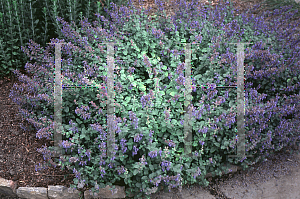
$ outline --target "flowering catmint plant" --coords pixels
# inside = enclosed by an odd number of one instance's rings
[[[175,16],[170,19],[158,16],[158,21],[150,21],[144,11],[122,7],[111,14],[114,21],[101,26],[95,21],[92,26],[85,20],[81,21],[82,28],[74,29],[61,18],[57,18],[63,25],[62,32],[67,40],[52,39],[51,43],[67,43],[61,46],[63,85],[98,85],[94,88],[82,88],[63,89],[62,104],[63,147],[66,153],[58,161],[76,174],[75,187],[92,186],[92,192],[121,180],[130,187],[136,198],[155,192],[160,183],[167,185],[169,189],[188,183],[198,183],[206,186],[209,182],[201,177],[210,172],[217,174],[228,169],[226,155],[236,155],[236,144],[237,138],[235,129],[237,112],[235,100],[237,95],[235,78],[237,77],[237,46],[229,43],[249,43],[244,52],[245,56],[245,141],[246,155],[253,153],[253,157],[228,158],[229,162],[247,167],[250,162],[259,161],[261,157],[268,154],[268,150],[278,150],[299,138],[299,71],[299,60],[292,62],[289,57],[299,55],[299,46],[296,38],[291,38],[281,45],[286,31],[267,26],[261,19],[252,17],[246,18],[244,14],[234,17],[232,8],[225,1],[214,9],[194,6],[194,1],[188,3],[182,0]],[[54,53],[54,45],[50,45],[46,50],[38,48],[34,42],[30,40],[32,52],[22,47],[30,58],[34,54],[40,63],[25,65],[26,70],[36,73],[33,79],[23,76],[18,77],[24,85],[15,85],[11,95],[22,107],[21,114],[38,129],[37,136],[50,139],[53,135],[54,77],[54,57],[49,56]],[[184,129],[185,83],[187,78],[191,78],[192,98],[191,103],[188,107],[191,121],[186,121],[192,128],[192,152],[190,156],[183,156],[185,143]],[[111,60],[108,56],[109,41],[113,43],[114,55],[114,116],[112,124],[107,124],[109,114],[107,110],[109,72],[107,61]],[[185,44],[193,44],[190,62],[192,70],[191,77],[185,77],[187,61]],[[107,145],[112,128],[116,140],[112,146]],[[282,81],[287,78],[293,79],[288,88]],[[51,153],[46,147],[41,150],[45,155]],[[111,156],[107,153],[110,148],[114,149]],[[159,8],[163,8],[162,2],[158,1]],[[30,110],[23,109],[30,103]],[[106,18],[99,16],[104,23]],[[43,56],[36,53],[43,51]],[[287,120],[287,115],[294,116]],[[263,101],[267,96],[268,102]],[[284,45],[286,51],[282,51]],[[286,99],[282,99],[283,93]]]

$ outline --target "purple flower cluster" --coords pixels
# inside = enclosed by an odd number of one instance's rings
[[[139,128],[138,127],[138,123],[139,119],[135,116],[137,115],[131,111],[129,111],[129,118],[132,122],[133,121],[132,123],[131,121],[131,125],[133,125],[133,122],[135,122],[135,129]]]
[[[177,176],[168,176],[164,177],[160,175],[154,178],[155,179],[150,179],[149,181],[155,185],[157,188],[159,184],[162,180],[168,185],[170,181],[174,181],[178,182],[175,184],[171,184],[170,182],[169,189],[170,192],[170,188],[173,188],[178,186],[181,185],[182,177],[181,179],[180,174],[175,175]],[[179,189],[182,189],[182,187],[179,187]]]
[[[171,163],[170,161],[164,161],[161,163],[162,169],[163,172],[165,169],[165,167],[167,167],[166,170],[168,171],[170,169]]]
[[[151,102],[150,97],[151,99],[151,95],[150,94],[148,95],[142,96],[141,99],[142,107],[144,108],[146,105],[146,103]]]
[[[122,138],[120,142],[120,144],[122,148],[121,148],[123,153],[125,153],[127,151],[127,147],[124,147],[128,144],[126,142],[127,140],[123,138]]]
[[[198,166],[197,171],[194,175],[193,177],[196,179],[196,177],[201,175],[201,170],[199,168]]]
[[[78,107],[75,111],[75,113],[78,114],[82,115],[82,116],[84,119],[85,120],[90,118],[90,113],[85,114],[85,111],[89,110],[89,107],[87,106],[80,106],[82,107],[78,109]]]

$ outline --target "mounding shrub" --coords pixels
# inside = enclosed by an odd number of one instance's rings
[[[114,12],[110,13],[114,21],[109,24],[103,16],[98,16],[105,23],[103,28],[96,20],[93,28],[86,18],[81,22],[81,28],[74,29],[61,18],[57,18],[63,25],[62,32],[67,39],[53,39],[50,43],[64,43],[61,48],[62,59],[61,70],[64,85],[98,85],[92,88],[76,87],[70,89],[64,88],[62,94],[62,115],[63,141],[61,145],[66,152],[53,162],[48,156],[52,152],[46,147],[40,150],[48,161],[48,166],[57,166],[57,162],[76,173],[73,188],[91,187],[93,192],[108,185],[124,183],[137,198],[156,192],[158,186],[181,189],[182,185],[188,183],[198,183],[205,186],[209,183],[204,177],[210,171],[214,176],[228,170],[229,162],[246,168],[252,163],[262,161],[269,153],[295,143],[299,137],[299,109],[299,58],[299,38],[290,37],[295,31],[294,27],[283,29],[275,28],[278,24],[287,22],[291,14],[283,14],[289,7],[285,7],[275,12],[273,23],[267,27],[263,19],[254,17],[246,18],[244,14],[237,16],[233,15],[234,11],[228,2],[222,2],[214,9],[202,6],[198,9],[194,1],[187,3],[181,0],[179,9],[171,19],[165,18],[165,11],[162,18],[163,5],[159,2],[160,12],[155,13],[158,21],[151,21],[147,16],[148,10],[136,10],[129,1],[129,7],[121,7],[118,11],[113,3]],[[14,71],[23,85],[15,84],[10,95],[21,107],[20,114],[37,129],[37,137],[42,138],[53,139],[54,91],[55,64],[54,59],[55,45],[49,45],[45,50],[30,40],[31,52],[22,46],[22,50],[30,57],[38,60],[33,64],[26,63],[25,69],[34,75],[32,79]],[[237,94],[236,88],[217,88],[216,85],[233,86],[237,84],[234,80],[237,76],[237,46],[229,43],[250,43],[245,46],[245,140],[246,154],[254,157],[234,158],[226,155],[236,155],[236,105],[235,101]],[[192,152],[190,156],[184,156],[184,131],[185,76],[186,62],[190,62],[192,70],[192,103],[188,106],[194,119],[187,122],[192,128]],[[109,46],[108,42],[113,42],[114,72],[115,105],[114,123],[106,125],[109,117],[106,105],[109,77],[107,59]],[[115,131],[115,145],[107,146],[111,128]],[[190,43],[192,51],[190,60],[186,59],[186,47],[181,43]],[[107,148],[114,148],[113,155],[108,155]],[[44,169],[45,165],[40,166],[36,169]]]

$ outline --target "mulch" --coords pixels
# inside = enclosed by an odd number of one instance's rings
[[[28,131],[24,131],[20,126],[21,122],[27,127],[31,124],[18,115],[18,109],[20,106],[12,101],[9,97],[10,91],[15,83],[21,84],[18,80],[13,81],[7,78],[0,80],[0,147],[0,177],[9,180],[18,181],[18,187],[48,187],[48,185],[62,185],[68,187],[73,183],[74,174],[66,168],[62,171],[60,166],[55,168],[51,166],[46,169],[35,171],[35,165],[44,163],[43,154],[37,151],[38,148],[42,148],[44,146],[53,146],[53,141],[48,140],[45,138],[40,139],[36,137],[36,130]]]

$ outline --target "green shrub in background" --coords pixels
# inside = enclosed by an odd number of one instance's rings
[[[105,9],[110,10],[109,3],[113,2],[119,5],[127,3],[127,0],[104,0],[100,1],[92,0],[0,0],[0,78],[13,76],[11,70],[18,69],[24,71],[24,66],[29,60],[27,56],[21,51],[21,46],[25,46],[29,41],[31,39],[41,44],[42,48],[47,46],[51,38],[59,38],[63,37],[61,34],[61,25],[56,20],[57,16],[63,17],[67,22],[75,21],[78,26],[79,20],[82,20],[82,16],[88,17],[90,23],[98,18],[93,14],[99,13],[110,20]]]
[[[235,132],[232,127],[236,125],[234,117],[236,93],[234,90],[218,90],[213,87],[217,84],[233,85],[236,75],[236,46],[228,43],[253,42],[245,50],[245,69],[246,127],[246,154],[255,154],[253,158],[239,160],[228,158],[229,162],[246,167],[250,162],[258,161],[271,150],[277,150],[289,144],[299,136],[299,132],[287,133],[299,124],[299,98],[290,95],[299,93],[299,80],[297,76],[297,64],[290,62],[285,64],[290,71],[282,67],[282,63],[299,53],[297,41],[293,40],[281,44],[289,31],[272,31],[271,27],[265,27],[263,21],[256,18],[246,19],[244,15],[234,17],[230,9],[221,6],[212,11],[207,8],[197,12],[192,4],[187,8],[181,5],[172,22],[163,18],[157,13],[158,21],[150,23],[146,16],[139,13],[129,13],[125,9],[109,13],[116,17],[112,24],[94,23],[94,27],[90,27],[86,18],[81,22],[82,28],[71,28],[61,18],[57,18],[59,23],[63,24],[61,31],[70,43],[62,46],[62,73],[72,84],[85,85],[89,81],[99,85],[98,89],[74,89],[70,92],[63,92],[63,126],[65,135],[63,145],[69,157],[61,157],[59,161],[77,175],[74,181],[78,188],[85,186],[92,187],[92,191],[120,181],[130,187],[136,198],[156,191],[158,186],[178,187],[185,183],[207,185],[207,181],[204,177],[206,173],[211,172],[216,175],[229,168],[224,163],[228,154],[235,155]],[[21,93],[29,92],[36,95],[26,100],[32,105],[31,109],[20,111],[37,128],[37,137],[52,137],[53,111],[54,56],[54,45],[49,45],[45,51],[33,43],[31,53],[23,48],[27,55],[32,58],[32,52],[38,61],[46,64],[34,66],[29,64],[24,68],[37,76],[30,80],[25,81],[26,85],[15,85],[11,95],[17,103],[24,105],[25,100]],[[200,43],[192,45],[192,86],[200,85],[213,86],[193,89],[193,99],[195,122],[191,124],[193,128],[192,157],[183,159],[184,147],[183,132],[183,105],[185,98],[183,93],[185,79],[184,74],[185,51],[182,43]],[[107,91],[107,46],[101,43],[110,41],[117,42],[114,46],[116,71],[115,84],[116,118],[115,122],[117,153],[109,157],[106,150],[111,146],[106,146],[109,132],[106,125],[107,112],[105,103]],[[296,77],[290,90],[280,81],[288,76]],[[266,94],[256,92],[261,87],[270,93],[268,102],[262,102]],[[289,100],[285,101],[274,96],[282,93],[284,88]],[[270,119],[273,124],[278,118],[282,120],[266,128],[266,124]],[[283,117],[290,113],[296,117],[291,121]],[[275,107],[280,100],[285,107]],[[56,38],[52,43],[66,42]],[[99,17],[104,23],[106,18]],[[44,125],[39,126],[38,121]]]

